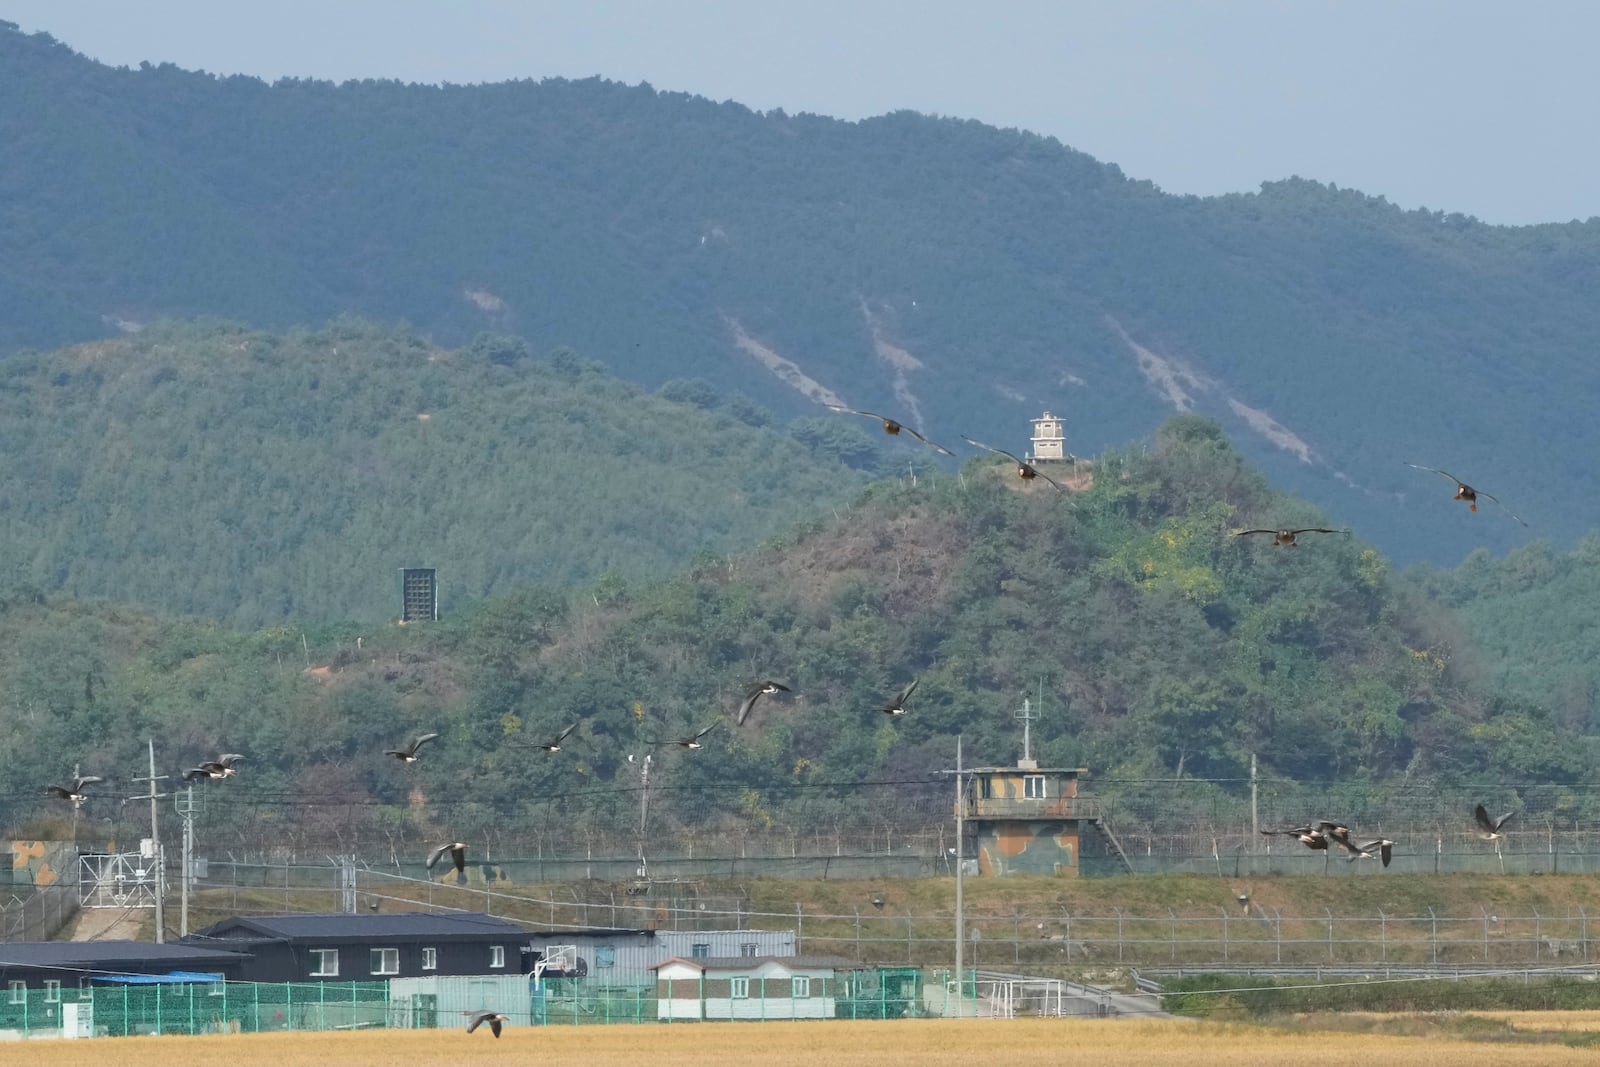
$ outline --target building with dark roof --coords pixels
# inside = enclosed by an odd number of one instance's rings
[[[135,941],[110,940],[106,941],[17,942],[0,944],[0,982],[4,982],[11,1000],[23,989],[78,990],[92,981],[135,977],[168,979],[174,972],[204,975],[207,981],[218,975],[228,979],[238,979],[249,957],[225,946],[213,947],[179,943],[169,944]]]
[[[182,940],[181,944],[236,950],[249,955],[236,979],[255,982],[368,981],[400,977],[517,974],[532,968],[523,953],[529,942],[529,931],[514,923],[482,913],[471,912],[365,914],[294,914],[229,918]]]

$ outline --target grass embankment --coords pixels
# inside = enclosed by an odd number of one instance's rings
[[[644,1055],[654,1067],[711,1067],[746,1064],[758,1056],[765,1067],[785,1067],[826,1063],[843,1067],[969,1067],[974,1061],[1057,1062],[1070,1050],[1071,1060],[1106,1067],[1133,1067],[1159,1061],[1168,1067],[1249,1067],[1290,1063],[1308,1067],[1356,1062],[1424,1067],[1507,1067],[1593,1063],[1594,1052],[1551,1044],[1481,1043],[1447,1037],[1413,1037],[1195,1022],[1074,1020],[952,1021],[829,1022],[507,1029],[502,1039],[457,1030],[99,1039],[84,1048],[126,1067],[163,1067],[175,1061],[224,1060],[234,1067],[338,1064],[356,1067],[448,1060],[452,1062],[527,1061],[584,1063],[585,1067],[635,1067]],[[58,1064],[65,1053],[57,1042],[22,1042],[7,1050],[7,1067]]]
[[[1582,875],[1511,876],[1390,874],[1375,868],[1367,875],[1329,879],[1293,875],[1247,881],[1196,876],[1147,876],[1066,880],[1042,878],[969,879],[966,888],[967,928],[980,930],[977,964],[1047,974],[1083,968],[1183,964],[1454,964],[1472,967],[1583,962],[1583,944],[1600,933],[1589,929],[1588,915],[1600,918],[1600,879]],[[856,881],[763,879],[735,882],[657,884],[647,894],[631,895],[625,885],[596,882],[520,886],[496,881],[489,896],[475,867],[473,884],[463,887],[373,880],[363,887],[363,899],[391,912],[425,904],[492,912],[535,928],[799,928],[803,951],[845,955],[876,964],[948,965],[954,931],[952,878]],[[234,914],[339,908],[334,892],[257,888],[201,891],[191,904],[191,930]],[[1248,916],[1237,902],[1240,893],[1250,896]]]

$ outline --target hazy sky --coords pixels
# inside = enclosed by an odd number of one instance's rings
[[[1039,131],[1178,194],[1243,191],[1292,174],[1358,188],[1406,206],[1458,211],[1503,224],[1600,216],[1595,110],[1600,98],[1600,4],[1579,0],[1379,0],[1343,3],[1311,0],[1106,0],[1097,3],[1038,0],[878,2],[871,0],[457,0],[0,0],[0,18],[49,32],[78,51],[113,65],[166,61],[211,72],[466,83],[532,77],[593,75],[771,108],[855,118],[906,108]]]

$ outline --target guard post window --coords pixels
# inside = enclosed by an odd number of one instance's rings
[[[792,976],[792,997],[796,999],[809,998],[811,994],[811,976]]]
[[[1024,790],[1025,798],[1034,799],[1045,799],[1047,795],[1047,778],[1042,775],[1026,775],[1024,779]]]
[[[747,999],[749,995],[749,976],[738,976],[730,979],[730,999]]]

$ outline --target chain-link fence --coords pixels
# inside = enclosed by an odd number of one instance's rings
[[[30,988],[12,981],[0,1006],[0,1040],[12,1037],[72,1037],[454,1027],[464,1025],[463,1011],[483,1006],[482,976],[431,979],[425,993],[402,981],[297,983],[87,981],[77,986],[53,981],[43,988]],[[663,983],[665,994],[655,984],[614,988],[589,979],[526,980],[514,994],[489,998],[512,1025],[583,1025],[729,1019],[843,1018],[874,1019],[973,1013],[980,982],[970,971],[958,992],[947,972],[926,972],[913,968],[879,968],[847,971],[806,980],[714,977]]]

